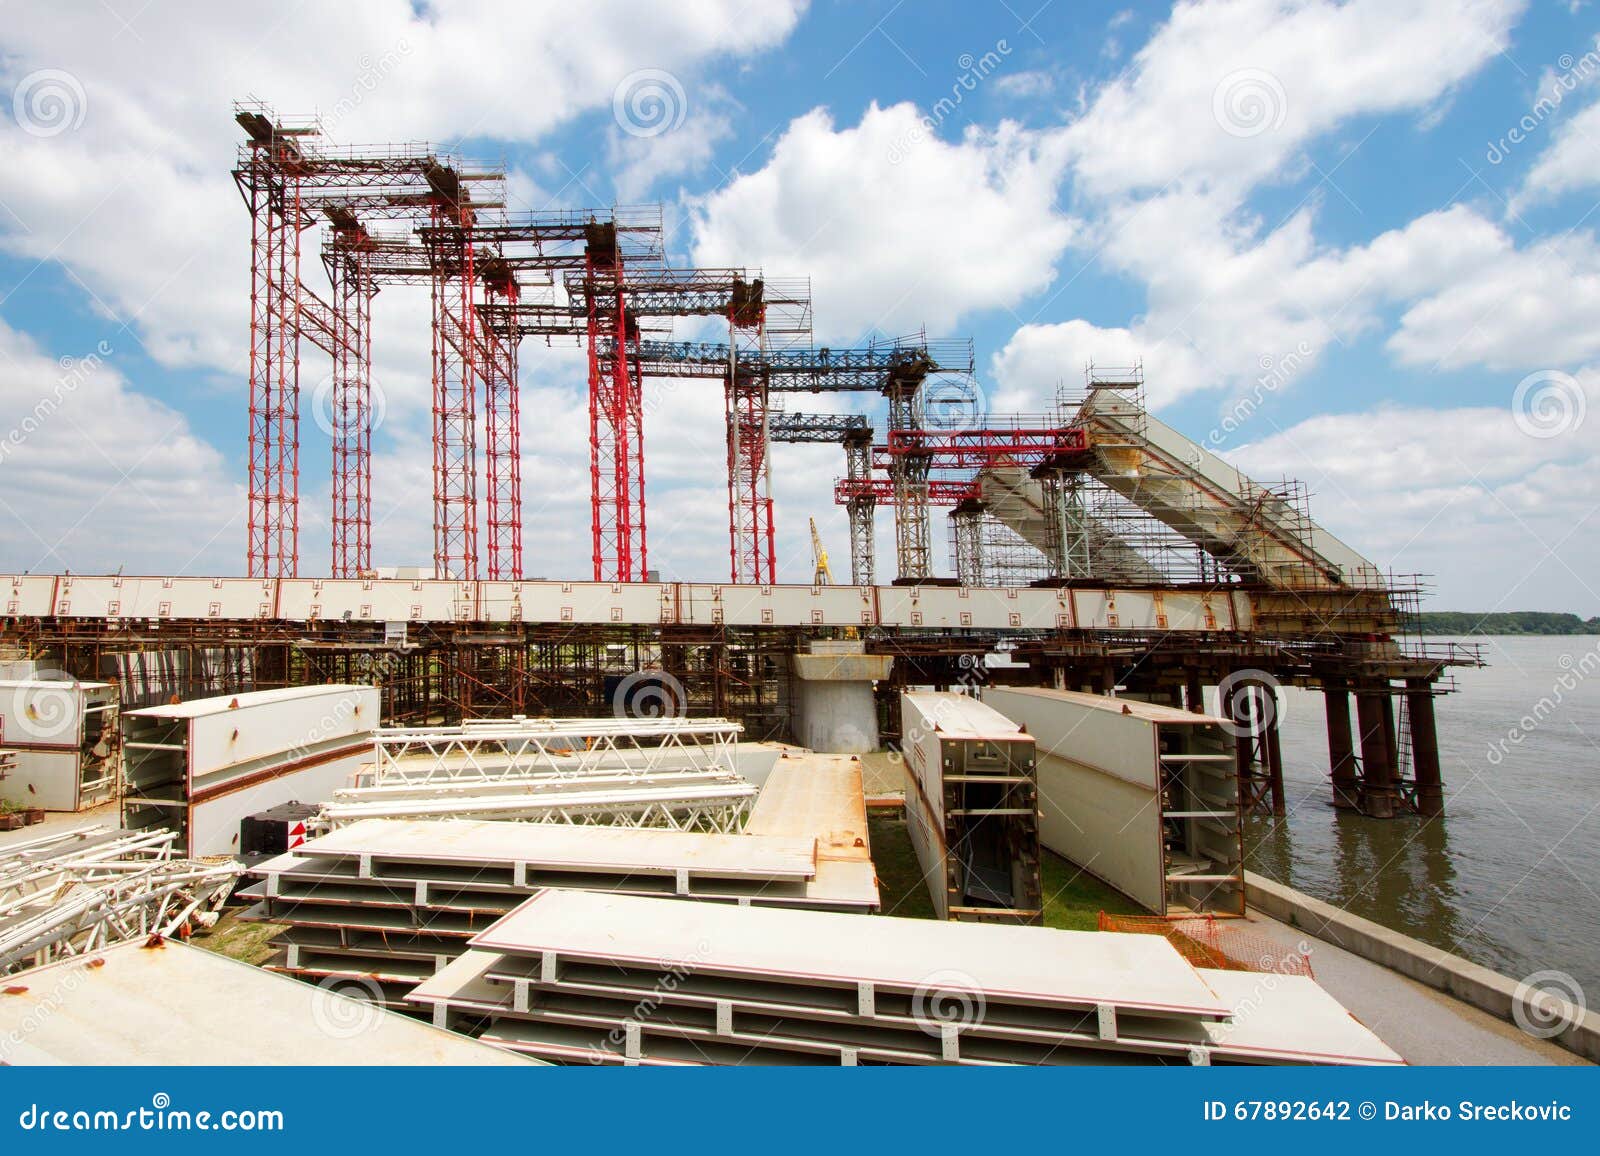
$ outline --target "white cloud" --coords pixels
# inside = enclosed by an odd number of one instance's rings
[[[0,82],[7,93],[41,69],[66,73],[71,84],[54,86],[74,107],[63,132],[35,136],[13,120],[1,120],[0,247],[25,259],[57,261],[81,282],[98,307],[135,327],[153,356],[168,366],[202,365],[238,375],[245,361],[249,221],[229,178],[240,134],[229,113],[230,102],[253,95],[280,101],[282,115],[320,112],[338,142],[492,139],[529,142],[587,109],[611,109],[614,91],[627,76],[647,68],[672,73],[692,94],[695,70],[719,55],[756,53],[783,40],[804,6],[797,0],[714,0],[642,7],[613,0],[563,7],[500,3],[417,5],[385,0],[362,6],[314,5],[268,21],[252,10],[211,9],[202,20],[181,6],[148,5],[119,30],[105,10],[56,5],[9,22]]]
[[[184,416],[130,389],[115,366],[119,351],[109,342],[69,358],[53,361],[35,342],[0,322],[0,478],[0,567],[17,573],[24,570],[112,572],[124,566],[131,572],[182,573],[227,572],[235,568],[223,561],[242,555],[244,495],[216,449],[194,434]]]
[[[1541,240],[1521,250],[1511,250],[1508,242],[1470,276],[1439,279],[1440,290],[1409,307],[1387,346],[1401,361],[1450,369],[1479,364],[1498,371],[1573,366],[1600,353],[1600,333],[1593,321],[1600,313],[1600,247],[1591,233],[1583,232]]]
[[[1118,213],[1117,237],[1107,247],[1126,268],[1136,271],[1147,286],[1149,311],[1125,327],[1101,327],[1081,320],[1023,326],[993,360],[992,370],[1004,396],[1036,408],[1059,381],[1079,384],[1084,363],[1123,364],[1143,360],[1152,404],[1160,405],[1199,390],[1240,390],[1276,370],[1278,388],[1309,372],[1331,343],[1349,341],[1377,326],[1380,306],[1412,299],[1444,287],[1494,282],[1490,274],[1513,256],[1512,243],[1499,227],[1463,205],[1428,215],[1345,251],[1319,249],[1312,234],[1310,212],[1300,211],[1273,232],[1258,236],[1218,220],[1213,198],[1169,195]],[[1179,235],[1189,240],[1162,252],[1159,238]]]
[[[1600,101],[1596,101],[1556,127],[1549,145],[1537,158],[1508,207],[1510,213],[1519,213],[1536,204],[1552,201],[1569,193],[1600,187]]]
[[[1054,79],[1049,72],[1041,70],[1031,70],[1001,75],[989,82],[997,94],[1010,99],[1032,99],[1050,94],[1054,89]]]
[[[1053,210],[1059,166],[1039,138],[1005,122],[992,132],[969,131],[959,143],[947,143],[931,133],[914,105],[903,103],[884,109],[872,104],[856,127],[837,129],[827,111],[818,108],[790,123],[763,169],[740,177],[705,200],[693,215],[694,257],[697,265],[761,265],[770,275],[811,275],[818,333],[826,340],[850,340],[870,328],[898,334],[926,324],[930,331],[946,331],[970,311],[1015,305],[1050,284],[1057,259],[1072,235],[1072,225]]]
[[[625,202],[641,200],[658,182],[670,177],[702,175],[710,164],[718,146],[733,135],[733,101],[719,87],[707,85],[696,94],[677,127],[644,134],[626,132],[622,127],[613,127],[608,134],[606,155],[618,197]],[[664,100],[677,99],[670,91]]]
[[[1600,604],[1600,583],[1592,578],[1600,564],[1595,523],[1600,514],[1600,456],[1583,424],[1553,438],[1531,437],[1518,422],[1509,401],[1506,406],[1438,410],[1387,404],[1366,412],[1314,417],[1228,455],[1254,477],[1296,476],[1308,482],[1316,519],[1395,573],[1428,573],[1435,588],[1429,607],[1470,610],[1551,608],[1593,613]],[[1591,408],[1600,404],[1600,371],[1586,369],[1577,375]]]
[[[1241,191],[1275,176],[1297,148],[1353,117],[1426,107],[1504,48],[1523,0],[1357,0],[1343,4],[1305,0],[1220,0],[1177,4],[1170,19],[1135,56],[1132,69],[1099,92],[1089,113],[1066,130],[1079,189],[1095,198],[1161,190],[1176,182],[1195,188]]]
[[[1145,360],[1152,405],[1205,389],[1238,391],[1257,381],[1265,368],[1294,363],[1287,380],[1307,372],[1330,343],[1346,341],[1376,325],[1378,306],[1439,290],[1511,246],[1496,227],[1466,208],[1432,213],[1363,245],[1329,251],[1313,235],[1318,188],[1280,222],[1262,221],[1241,207],[1258,186],[1304,168],[1303,148],[1356,117],[1435,107],[1501,47],[1522,3],[1426,1],[1333,3],[1310,0],[1218,0],[1180,4],[1119,78],[1099,90],[1085,114],[1058,133],[1071,165],[1072,188],[1086,219],[1078,245],[1100,270],[1123,275],[1146,291],[1146,312],[1127,323],[1105,326],[1084,321],[1025,325],[992,364],[1003,392],[1037,402],[1059,379],[1078,380],[1083,361]],[[1431,46],[1420,60],[1412,46],[1421,41]]]

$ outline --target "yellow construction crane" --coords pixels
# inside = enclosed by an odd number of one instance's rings
[[[813,554],[814,573],[813,580],[813,585],[832,585],[833,581],[827,553],[822,543],[814,518],[809,519]]]

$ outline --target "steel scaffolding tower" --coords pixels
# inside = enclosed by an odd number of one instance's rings
[[[875,512],[877,501],[869,486],[871,471],[871,432],[869,428],[864,433],[845,439],[844,446],[846,457],[846,481],[851,487],[845,502],[850,534],[852,580],[856,585],[869,586],[874,585],[875,559]]]
[[[434,507],[434,566],[436,576],[474,581],[478,576],[477,462],[476,457],[477,393],[483,370],[477,325],[479,296],[474,247],[465,240],[464,227],[471,224],[473,210],[461,198],[462,191],[449,174],[440,173],[441,197],[432,207],[431,222],[436,231],[430,238],[433,357]]]
[[[484,324],[481,332],[484,346],[485,432],[486,436],[488,576],[490,580],[519,580],[523,577],[520,425],[518,374],[519,342],[514,335],[501,336]],[[514,270],[503,258],[491,258],[481,270],[487,299],[515,307],[521,294]]]
[[[725,383],[729,508],[730,581],[762,585],[774,584],[776,564],[770,465],[768,380],[760,365],[766,351],[766,310],[763,279],[748,281],[735,277],[727,314],[730,330],[728,371]],[[748,369],[741,363],[744,354],[756,363]]]
[[[643,581],[648,573],[643,461],[643,413],[641,387],[636,361],[637,327],[628,307],[622,256],[612,224],[596,225],[587,248],[587,260],[581,287],[588,320],[592,562],[595,581]],[[610,343],[611,357],[601,358],[602,342]]]
[[[286,127],[259,113],[240,111],[237,118],[251,136],[235,177],[252,215],[252,242],[248,456],[248,509],[247,574],[252,577],[295,577],[298,570],[299,331],[298,300],[301,231],[306,217],[302,202],[301,139],[316,135],[314,126]]]
[[[364,577],[371,572],[371,440],[373,421],[371,304],[377,289],[370,267],[372,240],[364,227],[352,221],[334,227],[346,234],[337,254],[326,250],[324,256],[333,290],[334,362],[328,411],[332,440],[332,578]]]

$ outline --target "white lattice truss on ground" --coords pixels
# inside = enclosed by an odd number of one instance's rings
[[[374,763],[363,776],[362,786],[447,781],[502,781],[512,778],[581,778],[600,771],[624,771],[642,779],[664,771],[690,770],[731,772],[733,746],[744,728],[726,719],[645,718],[641,719],[546,719],[482,720],[449,727],[379,728],[374,737]]]
[[[726,719],[654,718],[472,720],[453,727],[381,728],[374,737],[375,760],[358,778],[358,786],[337,790],[321,816],[326,826],[336,828],[365,819],[480,819],[730,832],[740,829],[759,789],[733,770],[733,747],[743,727]]]
[[[234,861],[206,862],[174,857],[174,831],[126,832],[96,826],[13,845],[0,852],[0,975],[55,959],[94,951],[112,943],[155,935],[167,937],[181,933],[192,924],[209,924],[230,892],[243,867]]]
[[[729,775],[722,781],[691,785],[663,786],[626,781],[597,789],[547,789],[559,784],[570,787],[572,779],[548,780],[543,784],[518,778],[504,784],[517,789],[486,792],[443,792],[417,796],[402,793],[374,799],[364,791],[337,792],[335,800],[324,809],[323,819],[332,829],[370,818],[403,819],[486,819],[524,822],[666,828],[678,830],[728,833],[740,830],[758,792],[756,785]]]

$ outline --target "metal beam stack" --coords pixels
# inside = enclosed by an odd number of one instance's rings
[[[469,722],[453,727],[383,729],[375,736],[375,760],[357,786],[336,791],[323,816],[334,829],[371,818],[465,818],[565,824],[656,828],[727,833],[739,829],[759,790],[733,769],[732,748],[742,728],[728,720],[650,719],[524,719]]]
[[[13,844],[0,851],[0,975],[65,957],[96,951],[112,943],[155,935],[166,937],[187,934],[192,925],[209,925],[232,889],[242,866],[230,861],[218,863],[175,858],[173,831],[133,832],[94,827]]]
[[[274,969],[313,980],[338,975],[376,984],[394,1000],[465,950],[468,941],[545,887],[570,888],[748,904],[869,912],[878,909],[878,892],[871,862],[818,856],[816,838],[617,828],[590,828],[493,822],[410,822],[371,820],[337,830],[252,869],[263,881],[242,894],[258,901],[243,918],[290,925],[275,942],[287,950],[287,958]]]
[[[570,1063],[649,1065],[714,1064],[891,1064],[1272,1063],[1396,1064],[1401,1059],[1308,977],[1197,970],[1156,937],[732,907],[612,894],[546,890],[472,941],[473,948],[411,994],[412,1002],[433,1008],[436,1025],[483,1026],[479,1038],[525,1054]]]

